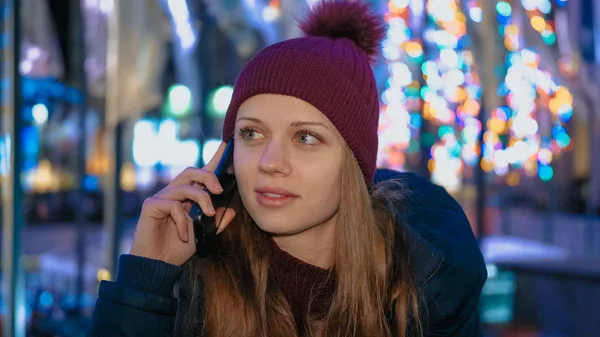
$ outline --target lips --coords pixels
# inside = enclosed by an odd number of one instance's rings
[[[290,203],[299,197],[297,195],[284,189],[277,188],[271,187],[260,187],[255,190],[257,201],[261,206],[269,208],[273,208],[282,207]]]
[[[255,192],[262,194],[268,195],[279,196],[292,197],[296,197],[298,196],[291,192],[284,189],[272,187],[261,187],[255,189]]]

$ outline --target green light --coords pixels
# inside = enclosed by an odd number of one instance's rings
[[[542,181],[548,181],[552,179],[554,173],[552,168],[553,167],[544,165],[545,166],[540,166],[538,170],[538,175]]]
[[[183,85],[179,84],[174,84],[169,88],[168,95],[167,109],[174,115],[181,116],[187,113],[191,110],[192,102],[192,94],[189,88]]]
[[[542,32],[542,39],[546,44],[550,45],[554,45],[556,42],[556,35],[555,33],[551,31],[546,30]]]
[[[499,25],[498,30],[498,32],[500,36],[504,36],[505,34],[505,30],[506,26],[502,25]]]
[[[568,147],[570,144],[571,140],[568,134],[564,132],[562,132],[556,135],[556,141],[559,147],[564,148]]]
[[[421,90],[421,97],[424,101],[429,93],[434,93],[434,92],[430,87],[426,86],[423,86]]]
[[[455,145],[451,147],[450,151],[451,151],[452,156],[455,158],[460,158],[460,156],[462,148],[460,144],[459,143],[455,143]]]
[[[419,89],[417,88],[410,88],[410,87],[405,89],[406,94],[408,97],[415,98],[419,96]]]
[[[445,138],[443,137],[449,134],[453,134],[454,132],[453,128],[452,127],[447,125],[442,125],[438,130],[438,134],[439,138]]]
[[[431,76],[435,74],[437,74],[438,70],[437,69],[437,65],[432,61],[427,61],[423,63],[421,67],[423,74],[427,76]]]
[[[415,154],[413,153],[418,153],[420,149],[420,145],[418,141],[413,139],[411,141],[410,139],[409,145],[406,151],[406,153]]]
[[[421,52],[419,55],[413,57],[413,56],[408,55],[409,60],[413,63],[418,64],[422,62],[423,60],[423,54],[425,54]]]
[[[208,110],[210,114],[213,118],[223,118],[225,115],[232,98],[233,92],[233,87],[228,85],[217,88],[212,94],[211,93]]]
[[[506,2],[502,1],[501,1],[497,3],[496,8],[497,12],[501,15],[507,17],[511,16],[512,9],[510,4]]]
[[[434,134],[427,132],[426,132],[421,135],[421,145],[425,147],[432,147],[436,140]]]

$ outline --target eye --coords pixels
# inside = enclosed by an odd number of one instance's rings
[[[259,132],[253,129],[249,128],[244,128],[240,129],[239,133],[242,139],[247,141],[260,139],[264,138],[264,135],[263,135]]]
[[[315,145],[321,142],[321,141],[318,136],[311,132],[306,130],[304,130],[298,132],[296,137],[298,142],[304,145]]]

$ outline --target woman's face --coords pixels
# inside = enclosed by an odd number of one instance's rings
[[[344,140],[333,125],[324,114],[308,103],[296,98],[280,95],[263,94],[250,98],[239,107],[236,123],[234,166],[240,194],[244,205],[252,218],[262,230],[277,235],[295,235],[314,228],[325,223],[334,223],[340,203],[340,177],[343,159]]]

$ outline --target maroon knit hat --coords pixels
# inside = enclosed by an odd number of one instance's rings
[[[378,144],[379,99],[373,72],[370,62],[378,50],[379,44],[385,33],[385,28],[377,15],[371,12],[368,5],[359,1],[321,0],[311,11],[307,19],[299,25],[306,36],[280,42],[267,47],[255,56],[244,68],[236,81],[232,99],[224,121],[222,140],[226,141],[233,137],[237,112],[242,103],[253,96],[261,94],[277,94],[295,97],[309,103],[326,115],[345,140],[358,162],[367,183],[370,187],[375,170]]]

